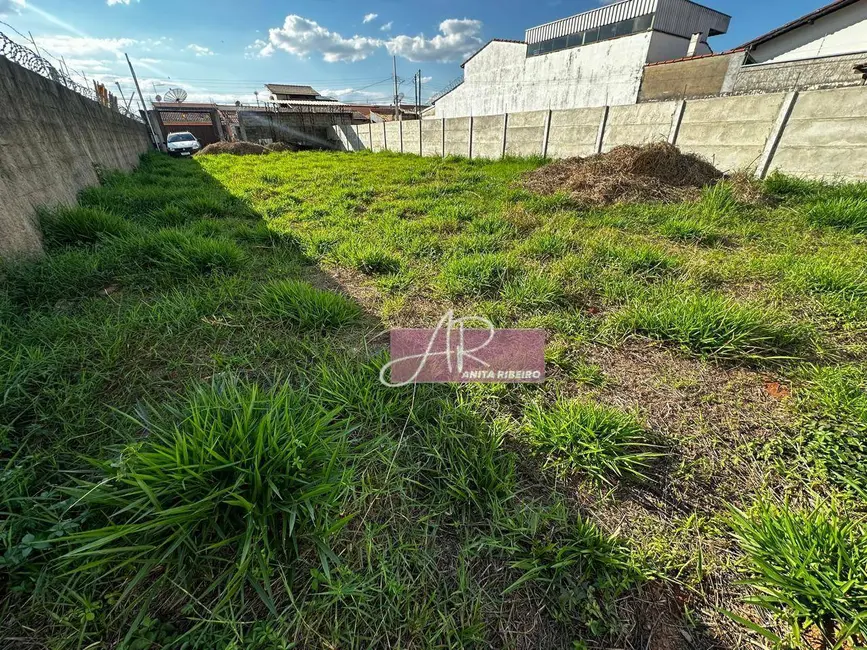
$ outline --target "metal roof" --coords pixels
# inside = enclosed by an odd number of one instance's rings
[[[726,33],[731,19],[728,15],[687,0],[622,0],[599,8],[538,26],[526,30],[526,43],[533,44],[550,39],[577,33],[590,29],[650,14],[656,14],[652,29],[666,32],[687,38],[698,32],[702,32],[711,36]]]
[[[320,93],[310,86],[304,85],[278,84],[265,84],[269,91],[275,94],[303,95],[317,97]]]
[[[779,36],[834,12],[854,4],[861,0],[836,0],[836,1],[824,6],[765,34],[749,41],[741,46],[743,48],[752,48]]]

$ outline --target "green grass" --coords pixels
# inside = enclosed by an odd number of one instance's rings
[[[361,312],[356,303],[341,295],[319,289],[301,281],[288,280],[271,283],[263,288],[262,301],[267,314],[291,322],[303,330],[316,331],[335,330],[358,322]]]
[[[782,639],[771,630],[763,630],[766,637],[779,641],[786,641],[802,648],[808,641],[806,634],[813,628],[822,636],[826,647],[843,647],[848,642],[860,646],[867,641],[867,533],[862,520],[852,520],[832,506],[820,505],[805,511],[798,511],[787,505],[779,506],[769,502],[761,502],[748,513],[738,510],[733,510],[731,524],[737,542],[745,554],[746,583],[754,589],[755,595],[749,598],[748,602],[783,619],[788,628]]]
[[[743,305],[718,294],[675,293],[669,290],[653,293],[648,297],[628,305],[613,317],[610,326],[616,332],[637,334],[676,345],[692,353],[720,358],[757,359],[776,359],[796,356],[805,345],[805,335],[796,327],[786,322],[781,315],[756,307]]]
[[[531,444],[547,455],[549,463],[568,471],[582,473],[597,481],[609,481],[611,476],[642,478],[650,460],[657,455],[648,443],[646,431],[631,415],[599,404],[579,402],[564,402],[548,408],[536,404],[529,406],[526,415],[525,430]]]
[[[50,648],[529,647],[560,648],[653,647],[663,630],[675,630],[698,647],[733,648],[835,616],[838,639],[866,582],[842,563],[796,564],[814,552],[863,564],[859,543],[867,494],[864,470],[865,306],[863,268],[867,247],[856,219],[866,186],[803,181],[774,175],[761,185],[772,198],[757,204],[744,200],[738,178],[705,190],[694,204],[633,204],[588,210],[564,194],[537,196],[519,186],[521,174],[545,163],[540,159],[491,161],[359,153],[305,152],[179,160],[148,154],[133,174],[112,173],[80,194],[79,205],[41,213],[47,255],[37,259],[3,259],[0,276],[0,646],[21,639]],[[385,386],[378,381],[390,327],[431,326],[449,309],[509,326],[546,329],[548,378],[542,385]],[[804,509],[811,491],[836,495],[834,508]],[[826,604],[811,586],[815,577],[837,580]],[[787,497],[799,507],[750,508],[772,496]],[[748,514],[732,540],[729,504]],[[765,600],[766,607],[744,609],[739,596]],[[753,583],[731,590],[740,566]]]

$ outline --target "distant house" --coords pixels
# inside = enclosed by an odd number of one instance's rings
[[[837,0],[753,39],[735,49],[716,54],[665,61],[648,65],[645,69],[638,101],[652,101],[722,95],[805,90],[860,85],[864,83],[864,66],[867,62],[867,0]]]
[[[304,85],[280,84],[266,84],[270,100],[280,102],[303,101],[335,101],[331,99],[323,96],[316,90],[310,86]]]

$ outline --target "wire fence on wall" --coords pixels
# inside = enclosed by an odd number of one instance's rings
[[[140,122],[144,122],[139,116],[112,100],[113,96],[109,93],[101,96],[94,90],[80,84],[73,79],[64,68],[62,61],[57,61],[57,66],[41,55],[13,40],[4,33],[0,31],[0,55],[15,63],[89,99],[115,110],[126,117]]]

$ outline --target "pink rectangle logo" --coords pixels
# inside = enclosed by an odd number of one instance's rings
[[[380,379],[388,386],[401,386],[413,383],[540,383],[545,379],[545,352],[546,332],[540,329],[495,329],[489,320],[478,317],[454,318],[453,312],[448,312],[434,329],[395,329],[390,332],[391,361],[382,368]]]

